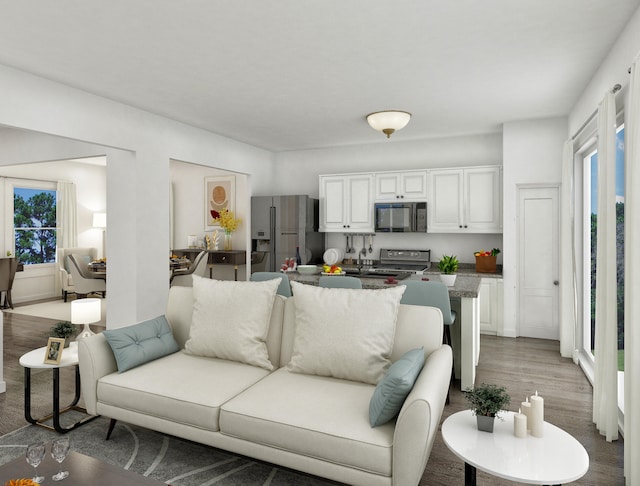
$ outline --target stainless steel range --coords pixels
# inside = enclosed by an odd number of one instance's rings
[[[379,263],[369,268],[369,272],[384,274],[395,274],[401,272],[407,272],[416,274],[420,274],[430,268],[430,250],[407,250],[381,249],[380,254]]]

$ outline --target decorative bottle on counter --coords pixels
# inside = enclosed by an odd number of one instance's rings
[[[296,267],[302,264],[301,257],[298,245],[296,248]]]

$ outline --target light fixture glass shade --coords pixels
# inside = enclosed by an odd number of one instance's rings
[[[71,302],[71,320],[72,324],[83,324],[84,328],[77,338],[79,340],[90,336],[94,334],[88,324],[100,321],[101,319],[101,301],[97,298],[87,298],[85,299],[79,299]]]
[[[402,111],[397,111],[390,110],[386,111],[375,112],[367,115],[367,121],[372,128],[386,134],[388,139],[396,130],[404,128],[408,123],[411,117],[410,113]]]
[[[94,213],[93,216],[93,227],[98,228],[106,228],[106,213]]]

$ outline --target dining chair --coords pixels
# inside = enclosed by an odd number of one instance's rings
[[[18,264],[18,259],[13,257],[8,258],[0,258],[0,295],[3,291],[5,294],[5,301],[3,307],[13,309],[11,297],[11,292],[14,279]]]
[[[448,289],[443,283],[418,280],[409,280],[402,283],[406,288],[401,300],[401,304],[418,305],[436,307],[441,310],[443,317],[443,343],[452,347],[451,331],[450,330],[456,319],[456,312],[452,311]],[[454,369],[452,365],[451,383],[453,382],[454,374]],[[450,399],[448,391],[446,402],[448,404]]]
[[[318,282],[319,287],[330,288],[339,288],[358,289],[362,289],[362,283],[360,279],[356,277],[348,276],[320,276]]]
[[[202,251],[197,254],[189,268],[185,269],[177,269],[172,272],[170,279],[170,286],[178,286],[193,287],[193,280],[192,275],[197,275],[205,278],[207,273],[208,255],[209,255],[207,251]]]
[[[287,275],[281,272],[255,272],[250,275],[250,280],[255,282],[272,280],[278,278],[282,279],[276,293],[285,297],[291,297],[292,293],[290,284],[289,279]]]
[[[68,256],[70,263],[69,269],[74,283],[75,292],[79,298],[87,297],[90,293],[101,293],[104,298],[106,295],[106,277],[104,274],[98,275],[94,275],[87,267],[81,255],[72,254]]]
[[[252,251],[251,256],[251,273],[260,272],[265,271],[267,262],[267,257],[266,259],[267,251]]]

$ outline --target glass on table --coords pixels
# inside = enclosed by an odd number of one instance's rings
[[[31,481],[39,484],[44,481],[44,476],[38,476],[37,468],[45,457],[45,442],[38,442],[28,445],[26,452],[26,459],[27,463],[35,468],[35,474]]]
[[[59,463],[59,472],[52,476],[53,481],[58,481],[64,479],[69,476],[69,471],[62,471],[62,463],[68,455],[70,447],[70,442],[69,437],[62,437],[52,441],[51,446],[51,457]]]

